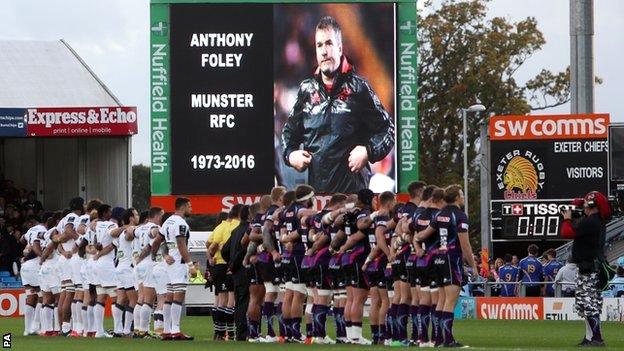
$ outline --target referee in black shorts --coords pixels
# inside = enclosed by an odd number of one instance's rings
[[[234,286],[232,276],[227,274],[228,261],[230,260],[228,253],[229,249],[226,245],[230,237],[232,232],[240,223],[239,216],[243,205],[235,204],[228,214],[227,219],[221,222],[214,230],[212,235],[207,243],[208,247],[207,253],[209,266],[215,289],[215,304],[216,308],[213,309],[214,335],[214,340],[226,340],[233,339],[234,335],[234,307],[235,303]]]
[[[577,346],[588,346],[601,347],[605,346],[601,333],[600,322],[600,316],[603,301],[601,293],[601,288],[607,280],[600,276],[604,260],[603,251],[605,241],[606,223],[610,218],[611,212],[607,198],[599,192],[593,191],[586,195],[582,201],[575,201],[577,205],[583,204],[583,217],[576,219],[572,219],[572,212],[568,210],[563,212],[564,221],[561,228],[561,236],[568,239],[574,239],[572,249],[572,261],[577,264],[578,270],[575,295],[575,311],[586,320],[586,333],[584,338]]]

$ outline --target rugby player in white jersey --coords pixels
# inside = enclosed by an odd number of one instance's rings
[[[134,287],[133,262],[132,254],[133,250],[135,228],[139,221],[139,216],[137,212],[134,208],[129,208],[124,211],[121,218],[122,224],[125,228],[118,237],[114,239],[113,243],[117,249],[116,254],[117,261],[116,274],[118,283],[117,287],[116,312],[118,314],[115,320],[113,337],[132,337],[131,328],[133,320],[133,312],[137,299],[136,291]]]
[[[40,329],[39,325],[41,305],[39,301],[40,294],[41,296],[39,279],[40,259],[43,252],[41,243],[47,230],[46,223],[48,218],[51,217],[52,213],[45,213],[43,223],[36,221],[21,238],[22,243],[26,245],[24,259],[24,261],[21,266],[20,276],[25,289],[26,297],[24,316],[25,327],[24,328],[24,335],[36,335]]]
[[[150,211],[142,211],[139,215],[139,223],[135,229],[133,242],[132,247],[132,271],[135,289],[137,294],[137,302],[134,307],[133,312],[133,324],[134,328],[133,332],[133,336],[137,337],[138,331],[138,327],[140,323],[140,315],[142,307],[143,298],[140,294],[139,280],[137,275],[136,268],[138,263],[138,259],[141,253],[141,243],[140,243],[138,230],[147,224],[148,216]]]
[[[171,302],[171,313],[169,317],[165,311],[165,329],[170,319],[171,327],[170,334],[163,333],[162,340],[193,340],[193,337],[181,333],[180,328],[180,321],[186,289],[188,281],[188,272],[189,268],[194,266],[187,248],[187,243],[190,231],[187,223],[183,217],[191,214],[192,209],[190,200],[187,198],[177,198],[175,204],[175,213],[166,220],[161,227],[160,232],[166,244],[168,251],[165,260],[167,264],[167,273],[169,280],[167,302]]]
[[[153,282],[154,289],[156,294],[156,304],[154,308],[154,334],[160,336],[164,333],[171,334],[171,317],[166,328],[164,318],[165,313],[171,316],[171,302],[173,299],[173,292],[168,292],[169,277],[167,273],[168,264],[165,260],[165,256],[168,252],[168,248],[160,232],[160,226],[156,232],[150,231],[151,239],[150,244],[152,252],[152,258],[154,262],[152,273],[150,278]],[[160,220],[161,225],[167,220],[171,213],[165,213]],[[166,304],[168,294],[171,299]]]
[[[74,283],[75,291],[74,298],[71,304],[71,320],[72,324],[70,337],[81,337],[87,328],[87,307],[90,296],[88,291],[89,287],[89,281],[84,270],[88,260],[87,248],[90,243],[90,237],[88,232],[88,228],[91,218],[91,212],[95,210],[101,204],[101,200],[91,200],[87,205],[86,212],[77,219],[75,223],[75,231],[79,235],[72,250],[72,256],[69,262],[72,273],[72,282]],[[86,297],[87,302],[83,303]]]
[[[57,226],[57,232],[61,234],[57,240],[62,244],[57,247],[60,254],[58,260],[58,264],[61,281],[61,291],[58,305],[59,313],[59,320],[62,321],[61,332],[63,336],[68,336],[71,331],[71,307],[75,292],[75,286],[73,281],[72,262],[76,247],[75,241],[80,237],[76,230],[79,223],[79,217],[84,214],[84,199],[77,197],[70,200],[69,206],[70,212],[61,220]]]
[[[41,328],[41,336],[57,336],[58,332],[55,327],[55,320],[59,317],[54,314],[55,304],[58,303],[61,282],[58,270],[58,252],[56,249],[58,245],[58,238],[60,235],[57,231],[56,227],[62,217],[61,212],[56,212],[46,222],[46,227],[50,228],[45,233],[42,240],[40,240],[40,244],[43,251],[40,260],[39,282],[42,293]]]
[[[135,235],[138,239],[139,243],[140,253],[136,260],[135,269],[135,274],[139,287],[139,291],[138,302],[141,306],[139,321],[135,327],[137,331],[136,337],[142,338],[149,335],[149,325],[151,316],[154,309],[154,303],[156,299],[156,283],[153,272],[155,263],[156,263],[152,256],[152,244],[155,238],[159,236],[160,224],[165,211],[158,207],[152,207],[149,211],[146,224],[135,229]],[[159,293],[166,294],[166,284],[164,284],[164,289]],[[162,261],[162,254],[155,259]]]
[[[79,299],[79,289],[76,293],[76,306],[75,311],[80,313],[81,321],[80,326],[83,330],[82,336],[95,337],[94,318],[94,309],[96,302],[96,292],[95,288],[96,282],[96,278],[94,272],[94,262],[93,258],[97,252],[95,248],[95,231],[91,229],[91,223],[98,218],[97,209],[103,203],[98,199],[92,199],[87,204],[86,213],[79,218],[79,223],[76,230],[82,239],[78,246],[79,248],[79,254],[83,259],[79,270],[82,281],[82,299]],[[78,337],[81,331],[74,327],[71,336]],[[75,316],[74,308],[71,313]]]
[[[123,318],[123,314],[115,308],[116,298],[117,279],[115,271],[114,254],[115,247],[113,240],[121,234],[126,228],[125,226],[119,227],[116,220],[112,216],[111,206],[105,204],[98,207],[98,219],[95,228],[98,253],[94,256],[95,264],[95,272],[98,281],[96,286],[97,300],[94,311],[96,330],[95,338],[113,337],[104,331],[104,309],[107,296],[110,296],[113,302],[113,318],[116,320]]]

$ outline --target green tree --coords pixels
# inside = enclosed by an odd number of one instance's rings
[[[133,207],[140,211],[149,209],[150,205],[151,186],[150,179],[150,168],[141,164],[137,165],[132,165],[132,203]]]
[[[458,1],[444,0],[437,7],[428,2],[426,14],[419,14],[419,70],[420,164],[421,179],[441,186],[456,183],[463,184],[463,150],[461,109],[469,106],[479,100],[488,110],[480,115],[471,114],[468,118],[467,139],[468,143],[470,207],[471,229],[473,233],[480,232],[479,179],[479,164],[475,160],[479,143],[479,124],[486,122],[489,114],[523,114],[563,104],[569,101],[569,69],[554,73],[543,69],[523,85],[516,80],[517,70],[536,52],[543,47],[545,40],[537,25],[536,19],[532,17],[513,23],[504,18],[498,17],[487,19],[487,0]]]

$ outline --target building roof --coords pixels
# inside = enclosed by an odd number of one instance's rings
[[[52,41],[42,41],[0,40],[0,107],[68,107],[91,106],[121,106],[120,102],[69,45],[64,40]]]

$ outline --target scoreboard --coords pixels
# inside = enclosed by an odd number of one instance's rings
[[[491,201],[492,241],[531,240],[563,240],[559,234],[559,230],[562,220],[561,211],[576,208],[571,203],[571,199],[563,200],[541,200],[518,202],[499,200]]]
[[[596,190],[608,194],[608,128],[610,119],[608,114],[581,115],[505,116],[495,116],[490,119],[491,200],[490,204],[491,238],[492,242],[538,240],[554,241],[563,240],[558,233],[562,219],[560,212],[565,209],[573,209],[572,199],[582,197],[589,192]]]

